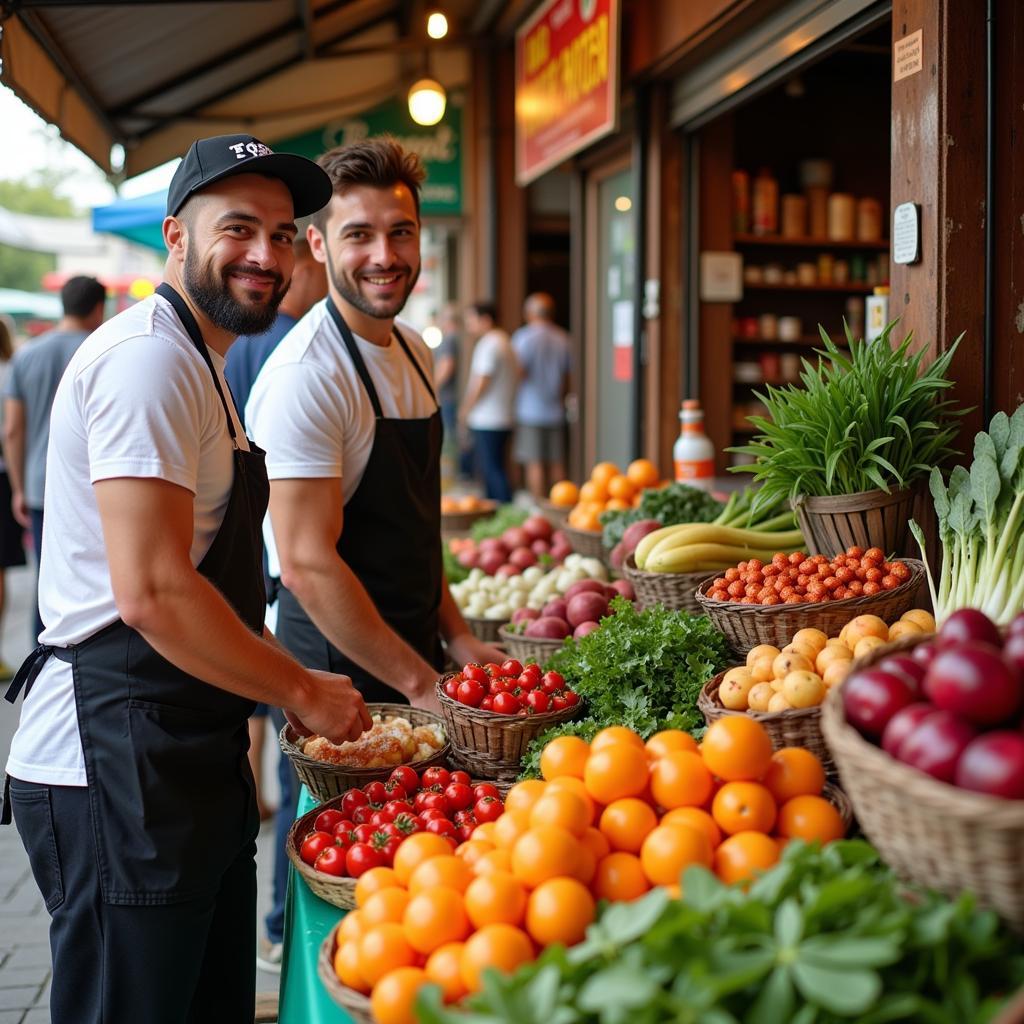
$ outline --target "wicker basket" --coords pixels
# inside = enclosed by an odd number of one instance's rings
[[[499,639],[499,632],[504,623],[500,620],[476,618],[463,615],[463,618],[476,638],[486,643],[497,643]]]
[[[290,828],[286,840],[286,853],[295,870],[314,895],[334,906],[344,909],[351,909],[355,907],[355,889],[356,879],[349,877],[339,877],[320,872],[302,860],[299,851],[304,840],[313,829],[315,820],[322,811],[329,809],[341,809],[342,797],[337,797],[314,808],[297,819]]]
[[[875,490],[847,495],[820,497],[800,497],[793,502],[793,508],[809,553],[831,556],[855,545],[867,548],[878,546],[888,555],[902,555],[907,547],[909,535],[909,521],[912,516],[916,488],[890,492]]]
[[[571,506],[562,506],[556,505],[546,499],[540,499],[538,502],[542,514],[555,529],[560,529],[564,528],[572,508]]]
[[[565,640],[529,637],[510,630],[504,625],[499,632],[501,644],[510,657],[524,663],[530,660],[535,661],[542,666],[559,650],[564,646]]]
[[[760,644],[770,644],[780,648],[789,643],[795,633],[802,628],[816,628],[831,636],[836,635],[849,620],[861,614],[875,614],[887,622],[893,622],[913,607],[926,569],[921,561],[907,558],[902,560],[912,572],[907,581],[892,590],[834,601],[805,604],[751,605],[715,600],[706,597],[714,578],[707,579],[696,591],[696,599],[701,608],[724,635],[735,652],[742,658],[754,647]]]
[[[362,786],[374,780],[386,780],[393,770],[393,766],[366,768],[334,764],[317,760],[306,755],[296,744],[296,736],[291,726],[286,723],[279,735],[279,742],[282,750],[291,761],[300,780],[320,803],[342,794],[349,788]],[[432,712],[401,704],[373,703],[366,706],[371,715],[398,716],[408,719],[414,726],[436,724],[444,724],[440,716]],[[418,772],[429,766],[443,763],[450,751],[450,733],[447,733],[449,741],[432,756],[410,763]]]
[[[521,761],[531,740],[553,726],[576,717],[582,710],[582,702],[571,708],[523,717],[499,715],[462,704],[448,697],[442,689],[448,677],[444,676],[437,682],[437,694],[451,747],[451,758],[472,775],[504,782],[514,780],[521,772]]]
[[[561,527],[572,545],[573,551],[583,556],[596,558],[605,563],[609,555],[602,543],[602,535],[601,531],[584,530],[566,525]]]
[[[709,577],[706,571],[683,573],[661,573],[647,572],[637,568],[634,556],[630,555],[623,564],[622,570],[625,577],[632,585],[641,609],[649,608],[659,604],[670,610],[679,610],[698,615],[703,613],[695,597],[695,590]]]
[[[697,705],[708,725],[721,718],[731,716],[747,716],[761,723],[770,736],[774,751],[786,747],[803,747],[817,756],[827,772],[832,773],[835,769],[831,755],[821,731],[821,706],[773,712],[742,711],[724,708],[719,698],[719,688],[726,672],[722,672],[705,684],[700,693]]]
[[[492,501],[485,504],[481,507],[471,511],[443,513],[441,515],[441,529],[443,534],[452,535],[460,535],[466,532],[478,520],[489,517],[495,513],[498,504]]]
[[[954,895],[965,889],[973,890],[981,903],[995,910],[1015,928],[1024,932],[1024,801],[1005,799],[958,789],[900,762],[863,738],[844,718],[839,685],[827,696],[822,715],[822,729],[862,830],[893,869],[910,881]],[[876,648],[854,663],[853,671],[873,665],[891,653],[911,649],[926,639],[920,636]]]
[[[333,966],[334,957],[337,949],[337,928],[333,928],[321,944],[317,962],[317,973],[322,983],[333,1001],[340,1007],[347,1012],[356,1024],[374,1024],[370,1001],[368,997],[342,984],[338,978]]]

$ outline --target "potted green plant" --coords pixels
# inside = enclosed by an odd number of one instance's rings
[[[905,552],[915,492],[933,468],[955,452],[952,447],[964,410],[957,411],[947,393],[954,383],[946,375],[959,341],[926,366],[924,349],[911,353],[911,334],[895,348],[889,340],[895,321],[872,343],[854,339],[844,322],[849,351],[842,351],[820,326],[823,345],[816,363],[804,358],[801,385],[769,386],[759,396],[769,415],[749,418],[759,432],[751,443],[726,450],[753,457],[753,464],[730,467],[733,472],[750,472],[762,485],[755,498],[755,507],[788,497],[811,552],[833,555],[853,545],[882,548],[887,554]]]

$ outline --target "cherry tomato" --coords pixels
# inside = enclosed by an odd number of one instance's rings
[[[369,844],[362,842],[357,842],[347,852],[345,856],[345,864],[348,874],[356,879],[371,868],[385,866],[385,858],[383,852]]]
[[[397,832],[403,837],[423,830],[423,823],[418,817],[412,814],[403,813],[396,816],[391,826],[399,831]]]
[[[436,809],[446,814],[448,813],[448,805],[444,793],[428,791],[424,797],[422,810],[427,810]]]
[[[508,659],[502,663],[501,668],[502,673],[508,677],[518,677],[523,671],[523,666],[517,659]]]
[[[415,770],[407,765],[402,765],[395,768],[389,777],[389,781],[396,781],[405,789],[406,797],[415,793],[419,788],[419,778]]]
[[[346,866],[347,852],[339,846],[332,846],[324,849],[317,857],[314,863],[314,868],[321,872],[336,876],[344,876],[346,872]]]
[[[356,807],[352,815],[353,822],[358,825],[369,823],[375,811],[370,804],[364,804]]]
[[[471,809],[457,810],[451,819],[457,827],[470,822],[476,823],[476,820]]]
[[[485,664],[484,668],[490,677],[499,677],[503,675],[502,666],[493,662]]]
[[[354,812],[357,807],[367,805],[369,801],[365,794],[360,789],[348,789],[342,797],[341,810],[346,817],[351,818]]]
[[[386,840],[381,841],[376,847],[383,856],[386,866],[392,866],[395,854],[404,838],[404,836],[397,836],[393,837],[389,836]]]
[[[438,785],[442,789],[450,783],[451,779],[450,774],[448,770],[438,766],[426,768],[422,775],[422,785],[425,790]]]
[[[471,663],[465,666],[462,673],[463,677],[467,679],[472,679],[486,686],[489,681],[489,677],[484,668],[476,664]]]
[[[317,816],[314,823],[314,830],[329,833],[333,833],[335,826],[345,820],[345,816],[340,810],[330,809],[326,809]]]
[[[531,680],[534,687],[540,684],[542,676],[542,671],[540,666],[536,662],[532,662],[524,666],[521,674],[528,677]]]
[[[525,691],[530,691],[537,687],[538,682],[533,674],[528,675],[525,672],[516,679],[515,684],[516,688]]]
[[[477,822],[473,821],[456,826],[456,833],[459,843],[466,842],[471,839],[474,832],[477,826]]]
[[[518,699],[510,693],[501,692],[494,696],[493,703],[493,711],[499,714],[513,715],[518,711],[520,707]]]
[[[370,824],[376,827],[378,827],[393,820],[391,815],[382,808],[374,812],[370,818]]]
[[[383,784],[389,801],[400,800],[407,800],[408,792],[404,786],[400,783],[390,779]]]
[[[572,707],[577,705],[579,701],[579,697],[577,693],[569,688],[564,691],[564,699],[567,707]]]
[[[549,710],[550,696],[541,689],[537,689],[531,691],[525,695],[525,700],[527,705],[533,712],[538,714],[547,712]]]
[[[560,673],[553,671],[549,671],[543,675],[541,682],[541,686],[545,693],[550,694],[565,687],[565,682],[564,678]]]
[[[451,821],[446,818],[434,818],[427,822],[425,826],[425,831],[429,832],[449,838],[454,841],[457,837],[457,831],[455,826]]]
[[[456,699],[461,703],[468,706],[477,707],[485,694],[484,687],[478,681],[467,679],[458,685]]]
[[[473,793],[475,801],[479,801],[486,796],[496,799],[500,799],[500,793],[496,786],[490,783],[479,783],[473,787]]]
[[[457,699],[458,686],[464,681],[454,677],[448,679],[444,684],[443,689],[446,696],[453,700]]]
[[[370,823],[364,823],[356,826],[353,832],[356,842],[361,843],[369,843],[373,835],[377,830],[378,826]]]
[[[312,831],[304,839],[300,847],[300,857],[305,863],[313,865],[318,855],[325,849],[335,845],[334,836],[326,832]]]
[[[502,801],[498,798],[486,795],[476,801],[473,811],[474,817],[478,823],[482,823],[494,821],[504,813],[504,806]]]
[[[446,810],[436,808],[427,808],[417,815],[423,823],[425,828],[426,823],[434,819],[447,817]]]
[[[558,711],[566,709],[568,705],[565,698],[564,692],[558,691],[551,695],[551,704],[550,709],[553,711]]]
[[[493,711],[493,696],[488,693],[481,701],[479,706],[481,710],[489,711]]]
[[[512,685],[510,680],[503,678],[497,678],[490,681],[488,689],[488,694],[493,697],[501,693],[509,691]]]
[[[450,783],[446,788],[444,792],[444,796],[447,803],[449,812],[462,811],[471,806],[473,802],[473,793],[471,789],[468,785],[460,783]]]
[[[356,841],[354,833],[355,826],[351,821],[343,820],[336,825],[332,833],[337,844],[346,849]]]
[[[388,813],[389,819],[393,821],[399,814],[412,814],[413,808],[407,799],[394,799],[385,804],[382,810]]]
[[[363,787],[363,791],[371,804],[381,805],[387,802],[389,796],[382,781],[374,781]]]
[[[471,780],[470,776],[466,771],[456,770],[450,772],[450,783],[458,783],[466,785],[471,785]]]
[[[426,790],[420,790],[415,796],[413,800],[413,807],[414,813],[419,814],[424,810],[426,806],[424,802],[430,791]]]

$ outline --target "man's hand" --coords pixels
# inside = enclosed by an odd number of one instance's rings
[[[11,507],[13,515],[18,524],[27,529],[31,527],[31,517],[22,491],[12,491]]]
[[[493,662],[499,664],[506,660],[506,656],[499,648],[480,640],[471,633],[467,632],[450,639],[447,644],[450,657],[461,666],[471,662],[482,664]]]
[[[350,677],[312,669],[309,673],[313,683],[310,698],[310,707],[301,715],[286,709],[284,713],[299,735],[306,736],[314,734],[321,735],[336,744],[355,740],[372,727],[372,722],[362,697],[354,687]]]

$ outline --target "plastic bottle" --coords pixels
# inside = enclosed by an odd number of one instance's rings
[[[714,446],[704,432],[703,425],[704,415],[699,401],[692,399],[683,401],[679,417],[681,424],[681,431],[673,449],[676,481],[710,490],[714,476],[715,452]]]

